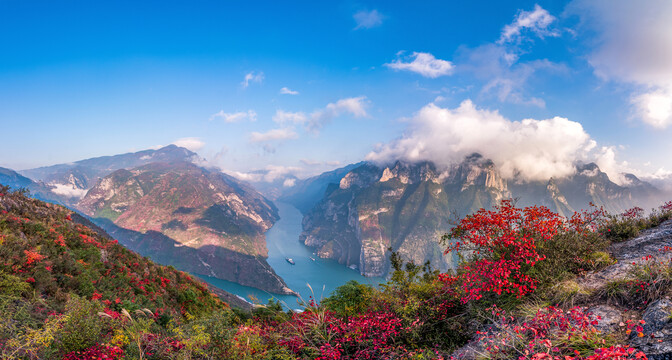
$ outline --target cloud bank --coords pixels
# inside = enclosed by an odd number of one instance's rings
[[[594,43],[588,44],[593,51],[587,57],[597,76],[605,80],[629,84],[634,87],[631,98],[634,114],[643,122],[653,127],[664,128],[672,125],[672,20],[672,2],[665,0],[652,0],[645,3],[625,0],[599,1],[576,0],[568,6],[568,13],[580,15],[581,21],[580,28],[595,35]]]
[[[288,112],[280,109],[276,110],[276,114],[271,118],[274,122],[282,124],[288,123],[297,124],[304,124],[308,119],[306,115],[302,112]]]
[[[478,109],[470,100],[466,100],[456,109],[441,108],[432,103],[422,108],[410,121],[408,129],[402,137],[387,144],[382,145],[367,155],[366,159],[379,163],[388,163],[397,159],[409,161],[432,161],[440,167],[446,168],[455,163],[463,161],[464,157],[476,152],[493,161],[498,167],[504,177],[528,180],[547,180],[551,177],[558,178],[574,174],[576,161],[584,159],[588,153],[596,144],[584,130],[580,123],[559,117],[544,120],[526,119],[519,121],[512,121],[505,118],[496,111]]]
[[[73,198],[81,198],[85,196],[88,190],[89,189],[80,189],[73,186],[69,184],[62,184],[54,183],[49,185],[52,186],[51,191],[56,194]]]

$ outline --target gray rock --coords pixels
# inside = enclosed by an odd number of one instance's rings
[[[618,262],[597,272],[591,273],[578,282],[586,289],[595,290],[603,286],[612,281],[622,280],[627,279],[632,277],[631,273],[637,264],[642,264],[648,261],[656,261],[660,262],[669,261],[672,257],[672,252],[660,252],[665,246],[672,247],[672,220],[667,220],[657,227],[644,231],[637,237],[621,243],[617,243],[611,246],[610,251]],[[645,256],[652,256],[653,260],[645,260]]]
[[[639,349],[647,355],[657,359],[662,358],[667,354],[672,352],[672,324],[670,321],[670,316],[672,312],[672,302],[666,299],[661,299],[650,304],[645,311],[642,319],[646,322],[643,326],[644,337],[639,337],[638,332],[633,331],[630,338],[630,345]]]
[[[672,301],[665,299],[661,299],[650,304],[646,309],[642,317],[646,324],[643,325],[644,333],[647,334],[661,331],[665,327],[670,323],[670,318],[672,315]]]
[[[590,313],[592,318],[597,320],[598,324],[594,327],[599,331],[604,333],[608,333],[613,331],[619,327],[619,324],[622,320],[622,313],[617,309],[613,307],[606,305],[597,305],[586,310],[587,313]]]

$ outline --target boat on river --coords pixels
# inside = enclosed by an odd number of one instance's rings
[[[293,259],[286,257],[285,260],[292,265],[295,265],[295,261],[294,263]]]

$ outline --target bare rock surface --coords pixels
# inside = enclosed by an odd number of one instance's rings
[[[637,237],[621,243],[613,244],[610,249],[611,254],[618,262],[597,272],[590,274],[579,281],[580,284],[587,289],[594,290],[603,286],[612,281],[627,279],[632,269],[638,264],[644,263],[647,256],[651,256],[657,261],[669,261],[672,256],[672,252],[668,251],[660,251],[666,247],[672,247],[672,220],[667,220],[655,228],[644,231]]]

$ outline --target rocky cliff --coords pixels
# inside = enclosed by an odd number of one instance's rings
[[[428,260],[442,271],[453,266],[454,260],[443,256],[444,245],[439,243],[441,236],[450,229],[452,221],[482,208],[489,208],[506,198],[515,198],[521,206],[536,204],[545,206],[565,216],[571,216],[575,210],[587,208],[591,202],[615,214],[636,205],[653,204],[658,193],[656,189],[631,175],[626,175],[633,187],[620,186],[614,183],[594,164],[579,165],[575,175],[562,179],[550,179],[544,182],[528,182],[515,179],[504,179],[493,163],[476,153],[447,169],[439,170],[431,162],[407,163],[398,161],[387,166],[364,163],[347,172],[338,180],[327,186],[321,199],[305,214],[301,239],[306,245],[315,249],[319,256],[334,259],[348,266],[356,265],[365,276],[381,276],[387,273],[389,248],[400,253],[404,260],[422,263]],[[306,201],[302,200],[296,205],[304,205]]]

